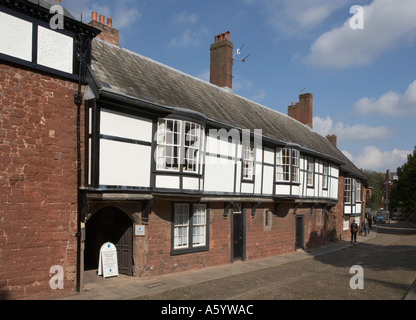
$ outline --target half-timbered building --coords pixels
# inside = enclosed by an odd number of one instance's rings
[[[85,270],[97,269],[101,244],[112,241],[117,247],[119,272],[133,276],[152,276],[266,257],[310,248],[346,236],[351,216],[361,216],[363,175],[329,140],[312,130],[312,93],[300,94],[300,104],[293,105],[287,116],[236,94],[232,90],[232,45],[228,32],[215,36],[211,49],[211,82],[206,82],[119,46],[118,31],[95,14],[89,25],[80,23],[67,14],[65,20],[72,31],[51,30],[45,24],[47,5],[29,5],[30,11],[18,0],[0,2],[0,15],[7,20],[8,29],[0,28],[0,47],[1,68],[6,71],[0,80],[0,105],[2,109],[1,180],[5,206],[1,210],[2,227],[1,242],[1,282],[4,296],[31,296],[41,289],[43,294],[53,294],[48,283],[51,265],[64,265],[65,288],[81,290]],[[12,270],[17,264],[23,273],[33,269],[36,276],[24,277]],[[76,40],[78,34],[88,35],[84,51]],[[24,92],[14,95],[20,83],[22,91],[31,89],[32,97],[24,100]],[[45,50],[51,36],[56,47]],[[63,92],[61,87],[49,87],[49,81],[69,89]],[[306,120],[302,105],[310,107]],[[77,123],[76,108],[82,105]],[[32,245],[37,253],[28,256]],[[9,32],[22,29],[11,38]],[[32,109],[32,101],[42,101]],[[83,56],[85,64],[76,65]],[[21,40],[10,44],[15,36]],[[83,89],[81,102],[78,89]],[[78,70],[85,70],[80,78]],[[37,14],[43,12],[42,20]]]

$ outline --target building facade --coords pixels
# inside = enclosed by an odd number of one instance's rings
[[[205,82],[118,46],[118,31],[112,27],[111,20],[94,14],[89,25],[78,22],[65,12],[65,29],[48,29],[51,1],[0,1],[0,13],[6,22],[0,33],[0,77],[1,135],[1,182],[3,205],[1,209],[1,262],[0,281],[2,297],[6,299],[49,296],[82,290],[84,270],[97,269],[100,246],[109,241],[116,245],[120,273],[135,276],[152,276],[266,257],[310,248],[347,236],[351,218],[358,219],[363,213],[363,175],[330,141],[312,130],[312,93],[301,94],[296,110],[285,115],[232,93],[232,45],[228,32],[216,36],[211,47],[211,83]],[[50,283],[52,266],[62,267],[63,289],[53,290]],[[308,106],[307,115],[302,110],[302,105]]]

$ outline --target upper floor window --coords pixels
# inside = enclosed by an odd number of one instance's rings
[[[204,130],[202,126],[198,124],[186,121],[170,119],[159,119],[158,123],[156,157],[156,168],[159,170],[165,170],[200,173],[201,151],[203,146]]]
[[[282,148],[277,150],[276,155],[276,181],[279,181],[290,182],[290,149],[286,148]]]
[[[300,153],[298,150],[292,149],[292,182],[298,183],[299,181],[299,167],[300,157]]]
[[[243,179],[249,180],[253,180],[254,172],[253,174],[254,168],[254,148],[253,143],[247,142],[242,144],[242,151],[243,171]]]
[[[328,187],[328,182],[329,170],[329,166],[327,162],[324,162],[323,165],[323,170],[322,183],[323,189],[327,189]]]
[[[307,160],[307,186],[313,186],[314,184],[314,160],[312,157],[308,157]]]
[[[300,153],[298,150],[287,148],[279,148],[276,152],[276,181],[281,182],[292,182],[299,183],[299,161]]]
[[[352,185],[352,179],[350,178],[345,178],[344,183],[344,203],[351,203]]]
[[[357,179],[355,188],[356,196],[356,200],[357,202],[361,202],[361,185],[360,180],[359,182]]]

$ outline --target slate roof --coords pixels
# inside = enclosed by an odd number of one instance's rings
[[[249,100],[234,93],[230,90],[222,88],[186,74],[136,53],[108,43],[99,39],[94,39],[92,47],[92,68],[97,85],[100,92],[107,92],[137,100],[162,106],[185,109],[203,114],[210,120],[216,123],[243,129],[262,129],[263,136],[279,143],[299,146],[303,152],[314,154],[342,165],[342,169],[359,177],[363,176],[361,172],[336,148],[326,139],[306,126],[284,114]]]

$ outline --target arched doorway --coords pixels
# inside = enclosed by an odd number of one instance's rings
[[[117,247],[118,265],[120,274],[133,275],[133,224],[129,217],[120,209],[113,207],[107,207],[100,210],[87,220],[86,225],[86,232],[84,256],[84,270],[98,269],[100,247],[106,242],[112,242]]]

